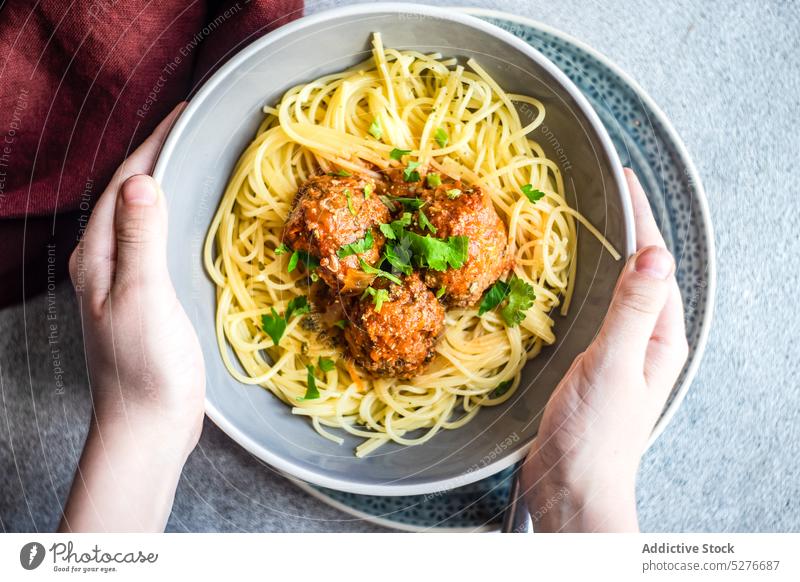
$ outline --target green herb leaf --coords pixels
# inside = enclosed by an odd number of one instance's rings
[[[298,251],[294,251],[291,256],[289,262],[287,266],[287,272],[292,273],[298,265],[300,256]]]
[[[374,188],[373,184],[369,183],[364,186],[363,190],[365,199],[369,198],[372,193],[374,189]]]
[[[412,220],[412,214],[409,212],[404,212],[400,218],[391,222],[389,226],[395,236],[390,237],[392,240],[400,238],[405,228],[411,224]]]
[[[444,129],[440,127],[435,131],[434,136],[436,141],[441,148],[447,147],[448,139],[448,134]]]
[[[433,188],[437,187],[441,185],[441,177],[436,173],[428,173],[426,176],[426,182],[429,187]]]
[[[298,316],[310,312],[310,306],[306,296],[298,296],[290,300],[287,307],[285,318],[287,322],[294,315]]]
[[[290,249],[283,243],[282,243],[276,247],[275,251],[274,251],[276,256],[277,256],[290,252]]]
[[[372,266],[367,263],[363,259],[359,259],[362,270],[366,273],[375,275],[378,277],[383,277],[396,284],[402,285],[402,281],[397,277],[389,273],[378,268]]]
[[[495,389],[491,394],[491,398],[497,398],[503,395],[510,389],[513,384],[513,380],[506,380],[508,381],[501,382]]]
[[[271,307],[271,314],[266,314],[262,315],[262,329],[269,335],[272,340],[274,345],[277,346],[286,328],[287,322],[283,317],[279,316],[274,307]]]
[[[349,172],[343,169],[340,169],[334,172],[329,172],[328,175],[334,176],[345,177],[349,177],[353,175]]]
[[[262,315],[262,329],[272,338],[274,346],[277,346],[284,333],[290,318],[295,315],[300,315],[310,312],[310,307],[306,296],[298,296],[289,301],[286,312],[284,316],[280,316],[277,312],[274,307],[270,307],[271,313]]]
[[[409,246],[406,244],[387,244],[384,249],[384,257],[396,270],[405,274],[406,275],[410,275],[412,271],[412,255]]]
[[[406,150],[395,148],[390,152],[390,158],[394,160],[401,161],[402,156],[410,154],[412,150]]]
[[[391,224],[387,223],[383,223],[379,225],[379,229],[386,238],[390,240],[395,240],[396,238],[395,234],[391,226]]]
[[[296,250],[291,255],[287,268],[287,272],[291,273],[298,265],[301,260],[304,263],[308,271],[313,271],[320,266],[317,258],[309,254],[308,252]]]
[[[431,223],[426,215],[421,208],[418,211],[418,222],[421,230],[427,229],[435,235],[438,229]]]
[[[420,162],[410,161],[407,165],[403,172],[404,182],[416,182],[420,180],[420,176],[418,171],[415,169],[420,166]]]
[[[437,299],[442,297],[446,292],[446,286],[441,286],[437,291],[435,295]]]
[[[427,267],[439,271],[444,271],[450,268],[460,268],[467,261],[469,237],[461,236],[449,237],[446,241],[434,238],[429,235],[422,236],[412,232],[408,232],[403,236],[409,240],[413,253],[420,267]]]
[[[370,125],[368,131],[375,139],[380,140],[382,136],[382,129],[381,124],[379,118],[375,118]]]
[[[377,289],[377,290],[372,287],[368,287],[365,291],[365,294],[371,295],[373,299],[374,308],[376,312],[380,312],[384,302],[389,300],[389,292],[385,289]]]
[[[335,322],[334,325],[335,326],[343,330],[346,326],[347,325],[347,321],[343,319]]]
[[[501,280],[497,280],[485,293],[479,307],[478,316],[482,315],[498,306],[507,296],[510,290],[509,284]]]
[[[338,258],[344,258],[353,255],[361,254],[373,248],[374,240],[371,229],[365,235],[363,239],[355,242],[344,245],[338,249],[337,254]]]
[[[531,308],[535,299],[535,293],[532,286],[514,274],[509,282],[509,286],[508,303],[501,310],[501,314],[506,323],[510,327],[514,327],[520,324],[525,318],[525,311]]]
[[[351,215],[355,216],[356,212],[353,207],[352,201],[352,197],[350,189],[346,189],[345,188],[344,193],[346,197],[348,211],[349,211]]]
[[[323,372],[329,372],[335,368],[335,364],[334,360],[328,358],[320,357],[318,365],[319,369]]]
[[[307,365],[307,390],[303,400],[307,400],[318,399],[320,395],[316,385],[316,380],[314,374],[314,365]]]
[[[453,189],[448,189],[446,192],[448,198],[453,199],[459,197],[462,193],[460,189],[455,188]]]
[[[526,184],[521,187],[522,193],[528,198],[531,203],[535,203],[544,197],[545,193],[540,190],[536,189],[530,184]]]
[[[424,206],[426,203],[425,201],[419,198],[403,197],[399,197],[391,199],[395,202],[399,202],[407,209],[416,210]]]

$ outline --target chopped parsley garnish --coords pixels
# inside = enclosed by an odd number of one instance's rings
[[[364,196],[365,199],[369,198],[372,193],[374,189],[374,186],[370,183],[369,183],[364,186],[363,190]]]
[[[395,202],[399,202],[406,208],[415,210],[420,208],[426,204],[426,202],[420,198],[402,197],[399,197],[391,199]]]
[[[440,127],[435,131],[434,136],[436,141],[441,148],[447,147],[448,139],[448,135],[444,129]]]
[[[363,259],[359,259],[360,263],[362,269],[365,273],[374,275],[377,277],[383,277],[396,284],[402,285],[402,281],[397,277],[389,273],[378,268],[372,266],[367,263]]]
[[[526,184],[521,187],[522,193],[528,198],[531,203],[535,203],[544,197],[545,193],[540,190],[536,189],[530,184]]]
[[[449,268],[460,268],[468,258],[468,247],[469,239],[465,236],[450,237],[446,240],[437,239],[429,235],[422,235],[404,230],[411,224],[411,214],[406,211],[401,218],[390,223],[380,225],[380,229],[387,239],[396,243],[387,243],[384,253],[384,257],[395,269],[406,274],[410,274],[412,267],[412,260],[419,267],[424,267],[443,272]],[[419,225],[422,229],[425,224],[434,234],[437,230],[428,220],[424,213],[420,211]],[[420,199],[406,199],[416,201]]]
[[[387,243],[384,250],[384,258],[398,271],[410,276],[412,269],[412,255],[408,244],[404,241],[398,244]]]
[[[381,224],[379,227],[382,233],[390,240],[397,240],[401,235],[403,229],[411,224],[412,216],[410,212],[404,212],[401,218],[388,223]]]
[[[287,266],[287,272],[291,273],[291,272],[295,270],[298,265],[300,257],[298,251],[294,251],[291,256],[289,262]]]
[[[379,118],[375,118],[370,125],[368,131],[375,139],[380,140],[382,136],[382,129],[381,124]]]
[[[275,251],[274,251],[276,256],[278,256],[286,253],[290,251],[290,249],[283,243],[282,243],[276,247]]]
[[[437,299],[442,297],[446,292],[446,286],[441,286],[437,291],[435,295]]]
[[[289,301],[286,312],[284,316],[280,316],[277,312],[274,307],[270,307],[271,313],[262,315],[262,329],[269,335],[272,340],[274,345],[277,346],[284,333],[290,318],[295,315],[301,315],[309,312],[310,308],[306,296],[298,296]]]
[[[420,162],[410,161],[406,167],[403,171],[404,182],[416,182],[420,180],[420,175],[416,168],[420,166]]]
[[[506,305],[501,308],[500,314],[505,322],[510,328],[518,325],[524,320],[526,311],[532,307],[535,296],[534,288],[522,279],[513,275],[507,283],[499,280],[486,292],[481,302],[478,314],[482,315],[488,311],[495,308],[508,298]]]
[[[291,254],[287,268],[287,272],[292,273],[298,265],[301,260],[305,265],[307,270],[314,271],[319,265],[318,259],[305,251],[300,251],[296,250]]]
[[[355,216],[356,212],[353,207],[352,201],[352,197],[350,189],[346,189],[345,188],[344,193],[346,197],[348,211],[349,211],[351,215]]]
[[[503,395],[510,389],[513,384],[513,380],[506,380],[508,381],[501,382],[494,390],[491,395],[492,398],[497,398]]]
[[[335,363],[332,359],[321,357],[319,359],[318,368],[323,372],[329,372],[335,368]]]
[[[402,156],[410,154],[412,150],[406,150],[395,148],[390,152],[390,158],[394,160],[401,161]]]
[[[272,340],[274,345],[277,346],[287,326],[287,321],[277,313],[274,307],[271,307],[271,314],[266,314],[262,315],[262,329],[269,335]]]
[[[514,274],[509,282],[509,287],[508,302],[500,311],[501,315],[508,326],[514,327],[520,324],[525,318],[525,312],[532,307],[535,297],[535,293],[532,286]]]
[[[411,232],[407,232],[403,235],[409,242],[415,259],[420,267],[427,267],[439,271],[444,271],[450,268],[458,269],[463,266],[468,257],[468,247],[469,239],[465,236],[452,236],[445,240],[434,238],[429,235],[424,236]]]
[[[460,189],[455,188],[453,189],[448,189],[446,192],[448,198],[453,199],[459,197],[462,193]]]
[[[317,399],[321,396],[316,385],[316,380],[314,374],[314,366],[310,364],[306,366],[307,370],[307,390],[305,395],[301,400],[308,400]]]
[[[310,306],[308,303],[306,296],[298,296],[289,301],[287,308],[285,318],[287,322],[294,315],[301,315],[310,312]]]
[[[498,306],[506,297],[510,291],[509,284],[501,280],[497,280],[486,292],[480,304],[478,314],[480,316]]]
[[[347,321],[343,319],[335,322],[334,325],[335,326],[343,330],[346,326],[347,325]]]
[[[432,188],[437,187],[441,185],[441,177],[436,173],[428,173],[426,176],[426,181],[428,186]]]
[[[377,289],[377,290],[372,287],[369,287],[365,290],[364,295],[368,294],[372,296],[373,300],[374,308],[376,312],[380,312],[384,302],[389,300],[389,292],[385,289]]]
[[[427,228],[431,233],[436,234],[437,228],[431,223],[426,215],[421,208],[418,211],[418,222],[421,230],[425,230]]]
[[[344,258],[353,255],[361,254],[373,248],[374,240],[371,230],[366,233],[363,239],[344,245],[338,249],[337,254],[338,258]]]
[[[349,177],[353,174],[343,169],[340,169],[334,172],[329,172],[328,176],[329,175],[334,176],[345,177]]]
[[[394,240],[396,237],[392,228],[390,224],[386,223],[379,224],[379,228],[382,233],[387,239]]]

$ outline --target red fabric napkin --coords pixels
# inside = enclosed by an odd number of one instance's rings
[[[96,200],[117,166],[179,101],[188,97],[222,62],[261,35],[302,15],[303,0],[71,0],[46,0],[36,3],[19,0],[7,0],[0,9],[0,250],[0,306],[47,288],[65,274],[68,258]]]

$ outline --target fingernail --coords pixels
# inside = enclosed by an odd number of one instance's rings
[[[143,176],[135,176],[128,179],[122,186],[122,195],[124,203],[128,205],[139,206],[150,206],[155,204],[158,196],[153,179]]]
[[[674,263],[671,255],[664,248],[655,246],[643,249],[636,258],[635,263],[635,270],[639,273],[643,274],[652,278],[664,280],[668,278],[672,273]]]

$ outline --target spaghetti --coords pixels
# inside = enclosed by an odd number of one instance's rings
[[[355,452],[361,457],[390,441],[411,446],[429,441],[439,430],[465,426],[483,406],[501,405],[515,393],[524,364],[556,339],[550,314],[557,307],[565,315],[571,301],[576,271],[576,219],[586,225],[616,259],[620,257],[610,244],[566,203],[560,169],[528,135],[542,123],[546,110],[536,98],[505,93],[473,59],[464,67],[439,55],[383,48],[380,35],[374,34],[372,59],[347,70],[290,89],[275,107],[264,107],[265,119],[237,163],[210,228],[203,251],[206,268],[217,287],[216,333],[225,366],[239,382],[263,386],[293,408],[291,413],[308,417],[319,434],[338,443],[344,440],[330,428],[340,429],[364,439]],[[479,315],[477,306],[446,311],[445,331],[432,361],[420,375],[407,379],[370,377],[341,355],[337,347],[303,324],[305,317],[289,318],[279,346],[262,330],[261,317],[273,311],[285,313],[291,300],[307,294],[308,282],[299,269],[287,270],[288,254],[280,254],[282,230],[300,185],[319,172],[343,171],[376,179],[389,167],[391,150],[402,148],[422,167],[483,188],[507,228],[515,275],[533,287],[536,299],[518,326],[509,327],[495,310]],[[336,362],[314,380],[320,397],[306,400],[310,369],[320,357]],[[515,104],[523,104],[536,113],[524,126]],[[525,185],[544,194],[534,203],[521,193]],[[446,132],[447,141],[437,140],[437,130]]]

